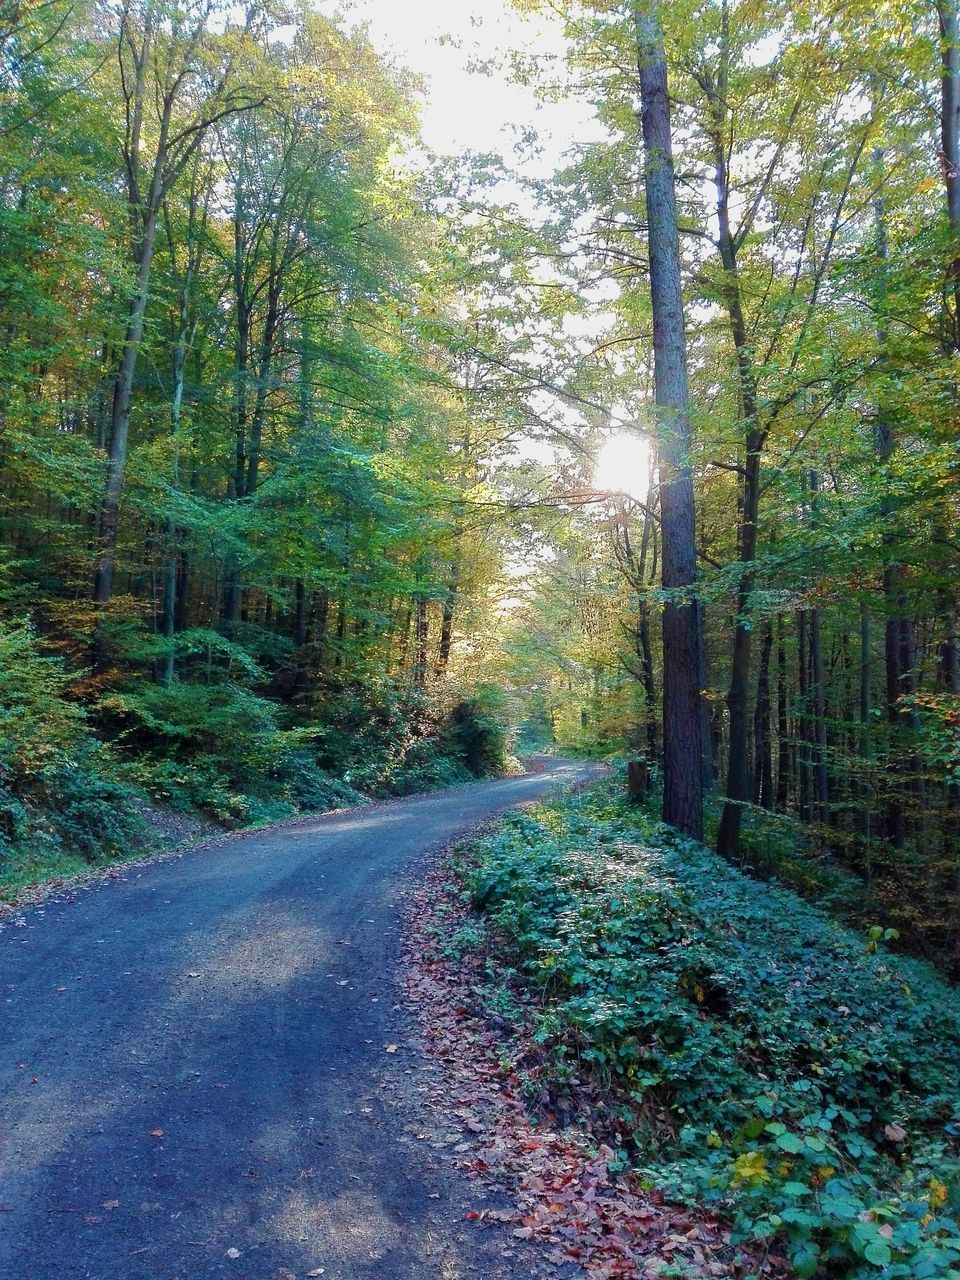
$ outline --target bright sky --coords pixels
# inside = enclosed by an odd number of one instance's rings
[[[500,58],[512,49],[536,50],[538,54],[562,58],[563,40],[558,21],[551,15],[531,19],[519,16],[506,0],[338,0],[320,0],[324,12],[338,11],[352,24],[368,23],[371,42],[389,59],[421,75],[428,82],[422,119],[424,141],[438,153],[454,153],[464,150],[508,152],[517,138],[516,126],[532,127],[542,136],[546,153],[535,166],[536,176],[546,176],[555,166],[567,146],[596,134],[589,107],[572,99],[545,105],[538,103],[532,90],[510,83],[507,72],[495,71],[486,75],[469,69],[472,61]],[[528,161],[524,172],[532,172]]]
[[[366,24],[371,42],[386,59],[419,75],[425,81],[421,133],[428,148],[443,155],[467,151],[503,153],[527,177],[547,177],[562,164],[564,152],[572,145],[601,138],[602,132],[589,105],[573,97],[541,104],[531,89],[511,81],[508,55],[517,50],[551,60],[559,72],[566,48],[557,15],[520,16],[507,0],[313,0],[323,12],[340,14],[349,25]],[[633,477],[628,492],[638,485],[644,495],[649,484],[649,448],[635,437],[616,437],[599,486],[623,493],[625,473]],[[556,441],[528,439],[521,448],[521,457],[550,463],[556,457]],[[564,403],[545,396],[539,407],[543,415],[570,423],[580,420]],[[496,200],[515,200],[524,208],[529,200],[514,182],[499,183],[493,194]],[[521,158],[511,150],[530,128],[539,136],[540,153],[534,160],[525,149]],[[495,64],[485,73],[472,68],[478,62]],[[571,337],[580,328],[571,323]]]

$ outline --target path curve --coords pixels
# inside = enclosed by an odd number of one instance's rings
[[[540,773],[303,820],[197,849],[182,857],[121,871],[120,877],[25,912],[0,932],[0,1275],[15,1280],[287,1280],[313,1272],[328,1280],[454,1280],[465,1276],[508,1277],[497,1243],[462,1221],[470,1193],[443,1155],[411,1132],[406,1086],[420,1064],[404,1043],[405,1021],[395,986],[403,896],[428,852],[508,809],[595,774],[593,766],[551,760]]]

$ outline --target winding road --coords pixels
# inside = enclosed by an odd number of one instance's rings
[[[298,821],[204,846],[177,858],[120,869],[119,877],[4,919],[0,939],[0,1276],[5,1280],[288,1280],[310,1274],[329,1280],[449,1280],[514,1276],[498,1241],[463,1221],[464,1208],[477,1199],[435,1144],[423,1139],[411,1099],[422,1064],[405,1044],[407,1025],[396,987],[404,893],[430,852],[507,809],[593,775],[593,767],[552,760],[545,772]]]

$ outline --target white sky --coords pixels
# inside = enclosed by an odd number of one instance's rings
[[[338,0],[320,0],[323,12],[340,12],[350,25],[367,23],[372,44],[389,59],[423,76],[427,84],[422,120],[423,138],[429,148],[444,155],[464,150],[508,152],[517,138],[514,126],[533,127],[544,141],[544,156],[533,166],[525,162],[524,171],[531,176],[546,176],[556,166],[564,150],[574,142],[598,135],[589,106],[572,99],[541,105],[530,88],[510,83],[507,72],[478,73],[469,69],[471,61],[501,58],[512,49],[536,50],[537,54],[563,58],[563,37],[556,17],[525,18],[516,13],[506,0]]]
[[[565,151],[574,145],[599,139],[604,135],[589,104],[573,96],[542,104],[531,88],[513,82],[509,68],[509,53],[517,50],[550,60],[553,68],[561,72],[565,50],[561,23],[555,14],[520,16],[507,0],[314,0],[322,12],[340,15],[349,26],[366,25],[371,42],[384,58],[419,75],[425,81],[420,130],[426,147],[439,154],[455,154],[465,151],[502,153],[526,178],[546,178],[562,164]],[[581,417],[554,397],[543,393],[537,406],[543,417],[562,422],[576,433]],[[512,180],[499,181],[490,194],[495,201],[512,202],[531,215],[536,208],[531,196]],[[557,458],[557,441],[530,439],[523,441],[519,458],[549,463]],[[525,149],[521,157],[512,150],[524,130],[537,132],[540,151],[534,159]],[[631,470],[637,470],[645,489],[649,482],[649,452],[639,460],[631,455]],[[581,324],[570,321],[571,338],[596,326],[596,318]],[[494,63],[486,72],[471,69],[476,62]]]

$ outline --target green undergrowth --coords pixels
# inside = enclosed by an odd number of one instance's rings
[[[40,653],[30,625],[0,626],[0,899],[25,884],[59,874],[70,874],[131,848],[143,848],[147,828],[136,807],[138,792],[116,776],[111,755],[90,731],[83,710],[66,696],[67,681],[60,662]]]
[[[266,696],[255,684],[264,674],[252,659],[239,660],[237,646],[222,637],[208,637],[205,664],[166,683],[113,677],[99,685],[86,669],[72,670],[25,619],[0,622],[0,901],[11,899],[21,887],[155,850],[161,845],[150,819],[176,831],[168,811],[237,828],[263,825],[297,815],[356,805],[373,796],[402,795],[470,782],[506,771],[508,759],[501,694],[486,685],[459,691],[444,702],[405,682],[387,681],[332,685],[309,711]]]
[[[960,997],[925,963],[885,953],[880,927],[861,935],[836,923],[787,889],[755,880],[620,801],[609,783],[507,818],[497,834],[470,844],[461,868],[472,903],[487,916],[491,982],[500,983],[499,1012],[512,1006],[506,986],[519,983],[534,999],[534,1035],[546,1056],[546,1071],[556,1089],[588,1072],[608,1088],[627,1159],[648,1181],[682,1202],[711,1205],[729,1218],[737,1238],[785,1241],[796,1275],[842,1277],[960,1277]]]

